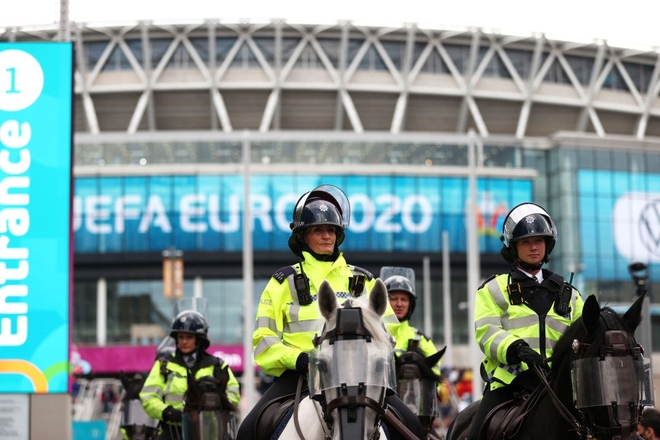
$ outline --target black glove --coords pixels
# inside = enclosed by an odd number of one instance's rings
[[[162,415],[162,420],[166,422],[181,422],[182,420],[182,414],[181,410],[175,409],[171,406],[168,406],[163,410]]]
[[[302,352],[298,357],[296,361],[296,365],[295,367],[296,371],[302,375],[307,375],[308,371],[309,356],[307,352]]]
[[[507,350],[507,362],[510,364],[525,362],[530,368],[534,365],[537,365],[542,368],[546,368],[543,357],[526,343],[521,340],[513,343]]]

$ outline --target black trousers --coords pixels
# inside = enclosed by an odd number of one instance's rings
[[[261,410],[266,404],[272,400],[286,396],[295,394],[298,379],[300,375],[296,372],[291,370],[286,372],[275,381],[247,415],[243,419],[237,433],[237,438],[241,440],[254,440],[254,428],[259,414]],[[420,422],[416,416],[395,394],[387,398],[387,403],[397,411],[403,419],[403,422],[411,432],[421,440],[424,439],[423,429]],[[392,428],[388,426],[391,440],[397,440],[403,438]],[[307,381],[305,381],[304,386],[305,392],[307,389]]]

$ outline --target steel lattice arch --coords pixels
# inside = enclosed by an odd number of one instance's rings
[[[606,41],[576,42],[547,40],[543,35],[508,36],[477,29],[422,29],[410,24],[395,28],[361,27],[345,21],[332,25],[305,25],[276,20],[269,23],[225,23],[217,19],[190,23],[138,22],[108,25],[69,24],[76,51],[75,95],[76,133],[90,133],[189,130],[229,132],[246,129],[261,132],[295,130],[404,133],[408,132],[465,133],[472,128],[480,137],[503,135],[517,139],[549,136],[562,131],[590,134],[598,138],[621,134],[639,140],[660,135],[660,58],[654,49],[611,47]],[[59,31],[54,28],[0,28],[0,41],[24,41],[55,40]]]

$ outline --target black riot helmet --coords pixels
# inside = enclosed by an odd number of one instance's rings
[[[350,220],[350,205],[344,191],[333,185],[321,185],[300,197],[294,209],[292,221],[290,225],[292,232],[288,242],[290,249],[300,258],[305,245],[302,234],[306,228],[319,225],[330,225],[335,226],[336,234],[335,255],[338,251],[338,247],[343,241],[345,237],[344,231],[348,227]]]
[[[503,246],[501,253],[505,260],[511,264],[520,264],[518,257],[515,243],[520,239],[537,236],[541,236],[545,238],[546,244],[546,250],[542,263],[547,263],[549,260],[549,256],[555,246],[558,234],[557,227],[550,215],[539,205],[527,202],[518,205],[512,209],[506,217],[504,221],[501,239]],[[528,269],[539,269],[539,267],[525,267]]]
[[[176,315],[173,321],[170,336],[176,340],[177,336],[177,333],[185,333],[192,334],[197,336],[198,346],[203,350],[209,347],[210,343],[208,336],[208,323],[202,314],[196,311],[190,310],[185,310]]]
[[[386,267],[381,267],[380,276],[384,283],[388,293],[396,291],[402,291],[408,294],[410,301],[409,309],[406,315],[402,320],[403,321],[410,319],[415,309],[417,297],[415,290],[415,276],[413,268],[384,266]]]

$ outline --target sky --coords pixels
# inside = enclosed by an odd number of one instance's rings
[[[298,24],[334,24],[341,20],[349,20],[356,24],[380,26],[400,26],[406,23],[416,23],[419,27],[429,29],[462,29],[478,27],[508,35],[531,35],[541,32],[551,39],[584,42],[592,42],[599,39],[606,40],[610,46],[638,48],[645,50],[660,50],[660,0],[628,0],[624,1],[600,0],[407,0],[398,1],[382,0],[330,0],[326,2],[294,0],[118,0],[68,0],[70,20],[89,24],[114,23],[141,20],[168,21],[218,19],[222,22],[235,22],[246,19],[255,23],[279,19]],[[60,0],[0,0],[0,27],[54,25],[58,22]]]

